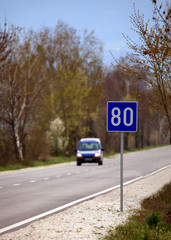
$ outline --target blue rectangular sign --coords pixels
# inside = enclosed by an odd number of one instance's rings
[[[116,132],[135,132],[137,131],[137,127],[138,103],[136,102],[118,102],[111,101],[107,103],[107,131]]]

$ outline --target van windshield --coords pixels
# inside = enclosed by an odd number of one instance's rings
[[[98,150],[100,149],[100,146],[98,142],[80,142],[78,146],[78,150],[86,151],[90,151],[89,150],[91,151]]]

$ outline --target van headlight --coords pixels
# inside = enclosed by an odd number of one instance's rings
[[[77,157],[80,158],[82,157],[82,154],[81,153],[77,153]]]
[[[95,157],[100,157],[100,153],[95,153]]]

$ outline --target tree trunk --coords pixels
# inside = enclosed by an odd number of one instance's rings
[[[124,149],[127,150],[128,150],[128,139],[129,133],[127,132],[124,137]]]
[[[139,133],[137,131],[135,134],[135,148],[138,149],[139,147]]]
[[[147,132],[147,141],[146,142],[147,146],[150,146],[150,136],[151,134],[150,127]]]
[[[167,116],[169,128],[169,142],[171,145],[171,121],[169,113]]]
[[[12,129],[13,133],[14,145],[15,149],[16,157],[20,162],[23,162],[24,158],[23,155],[23,151],[22,146],[19,135],[19,127],[15,123],[14,121]]]
[[[144,127],[145,126],[141,125],[141,147],[143,150],[144,146]]]
[[[171,118],[169,112],[169,110],[167,104],[164,104],[164,108],[166,115],[168,123],[169,133],[169,142],[171,145]]]

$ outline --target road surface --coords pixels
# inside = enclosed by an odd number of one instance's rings
[[[40,214],[79,199],[93,194],[115,186],[120,184],[120,155],[108,159],[104,159],[104,164],[100,166],[96,164],[84,164],[81,166],[76,166],[76,163],[72,163],[31,169],[26,169],[4,173],[0,173],[0,229]],[[171,146],[167,146],[150,150],[146,150],[132,153],[124,154],[124,182],[149,174],[161,168],[171,164]]]

